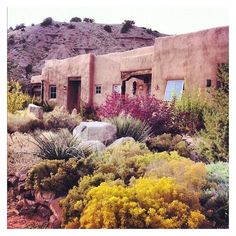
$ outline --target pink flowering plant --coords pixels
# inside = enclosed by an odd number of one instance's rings
[[[99,117],[104,118],[110,118],[121,115],[129,115],[134,118],[139,120],[144,121],[150,125],[152,129],[155,134],[161,134],[166,132],[170,132],[172,128],[172,121],[171,117],[172,113],[172,108],[166,102],[156,99],[155,96],[144,97],[140,96],[130,97],[127,95],[114,94],[108,95],[104,104],[98,109],[98,113]]]

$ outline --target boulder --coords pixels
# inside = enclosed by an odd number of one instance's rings
[[[19,214],[23,215],[27,215],[32,216],[36,211],[38,205],[37,204],[35,201],[27,200],[28,199],[23,199],[19,201],[18,201],[16,206],[16,210],[20,213]]]
[[[37,214],[44,218],[46,218],[48,221],[49,219],[52,214],[51,210],[47,207],[43,205],[39,205],[37,208]]]
[[[18,177],[14,175],[10,175],[12,176],[8,176],[7,180],[8,182],[8,187],[15,187],[18,183]]]
[[[60,207],[59,203],[62,198],[63,197],[58,197],[60,198],[57,198],[52,201],[51,202],[49,206],[50,210],[54,213],[53,214],[59,222],[62,222],[63,212],[62,208]]]
[[[82,141],[80,145],[82,146],[89,147],[92,151],[97,152],[102,152],[106,147],[103,143],[97,140],[89,140],[87,141]]]
[[[35,194],[35,201],[38,203],[43,204],[49,206],[51,202],[55,199],[55,193],[51,192],[44,192],[36,191]]]
[[[48,227],[52,229],[56,229],[61,228],[61,222],[54,216],[56,215],[51,215],[49,221],[49,223]]]
[[[28,107],[29,112],[33,113],[38,119],[43,119],[43,108],[34,104],[29,104]]]
[[[106,148],[111,149],[119,146],[129,141],[133,141],[134,142],[135,141],[134,138],[130,137],[124,137],[120,138],[114,141],[114,142]]]
[[[83,140],[87,141],[90,140],[97,140],[105,144],[105,145],[111,143],[115,140],[116,136],[116,132],[117,130],[115,125],[105,122],[99,122],[97,121],[93,122],[81,122],[80,125],[73,129],[73,135],[76,135]]]

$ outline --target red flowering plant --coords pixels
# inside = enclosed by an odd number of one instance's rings
[[[152,127],[154,134],[160,134],[170,132],[172,128],[172,121],[171,117],[172,113],[172,108],[168,104],[168,103],[157,99],[153,96],[146,97],[140,96],[130,97],[127,95],[114,94],[108,95],[105,102],[98,110],[98,115],[102,118],[109,118],[117,116],[121,114],[125,115],[129,115],[136,119],[139,119],[146,122]]]

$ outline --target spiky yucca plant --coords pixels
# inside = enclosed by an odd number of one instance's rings
[[[55,160],[53,159],[62,160],[67,160],[70,158],[74,157],[80,159],[81,157],[85,157],[91,153],[91,147],[88,145],[83,145],[80,140],[77,136],[73,136],[68,130],[64,129],[63,129],[59,131],[54,133],[55,132],[46,132],[39,134],[34,134],[33,136],[34,140],[34,144],[39,148],[37,155],[44,159]]]
[[[118,116],[108,119],[108,121],[117,126],[117,138],[126,137],[132,137],[137,141],[143,142],[144,140],[152,135],[152,129],[147,123],[142,121],[138,119],[136,119],[130,116],[125,116],[122,115]]]

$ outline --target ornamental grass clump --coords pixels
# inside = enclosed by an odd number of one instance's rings
[[[107,120],[117,127],[117,132],[116,134],[117,138],[128,137],[132,137],[136,140],[135,141],[143,142],[149,137],[152,135],[152,128],[145,122],[138,119],[133,118],[130,116],[125,116],[119,115],[121,116],[114,117]]]
[[[40,134],[36,133],[33,136],[35,145],[39,148],[38,149],[37,155],[43,159],[47,159],[52,160],[56,159],[59,160],[67,160],[70,158],[74,157],[78,159],[88,156],[91,152],[90,146],[82,144],[81,140],[76,136],[73,136],[68,130],[64,129],[61,130],[57,132],[45,132]]]

